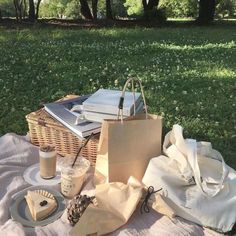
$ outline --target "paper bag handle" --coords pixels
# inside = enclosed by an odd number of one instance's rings
[[[140,80],[136,78],[129,78],[126,82],[123,88],[119,103],[118,107],[118,111],[117,118],[119,119],[120,115],[121,117],[121,122],[123,122],[123,106],[124,102],[125,92],[129,83],[132,82],[133,99],[134,103],[134,114],[136,114],[136,108],[135,99],[134,82],[136,82],[138,83],[141,90],[141,94],[143,99],[145,112],[146,116],[146,120],[147,118],[147,109],[146,102],[145,98],[142,84]]]

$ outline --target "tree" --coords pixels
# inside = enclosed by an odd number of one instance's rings
[[[128,16],[129,15],[143,15],[146,20],[152,20],[154,19],[158,21],[162,21],[163,16],[163,12],[162,9],[158,9],[159,1],[160,0],[152,0],[146,1],[148,0],[142,0],[141,2],[137,2],[137,0],[126,0],[125,4],[124,5],[127,9]]]
[[[80,0],[81,9],[81,13],[85,19],[91,19],[89,20],[96,19],[97,19],[98,4],[98,0],[93,0],[91,1],[92,5],[92,11],[91,11],[87,0]],[[112,19],[113,17],[112,13],[111,0],[106,0],[105,2],[106,14],[106,18],[108,19]]]
[[[236,2],[233,0],[218,0],[216,6],[216,15],[223,18],[227,16],[228,17],[233,17],[236,11]]]
[[[87,1],[88,0],[80,0],[81,9],[81,13],[85,19],[91,19],[89,20],[93,19],[93,17]]]
[[[96,21],[97,17],[98,4],[98,0],[92,0],[92,9],[93,19],[95,19]]]
[[[13,0],[14,5],[15,9],[15,13],[17,21],[20,20],[20,21],[22,20],[23,6],[23,0]]]
[[[126,0],[124,4],[124,6],[127,10],[127,14],[130,16],[135,16],[144,14],[143,13],[143,7],[141,1],[137,1],[139,2],[132,0]]]
[[[64,14],[65,17],[70,18],[77,19],[81,17],[80,9],[80,5],[78,0],[72,0],[67,3],[63,14]]]
[[[198,23],[203,24],[207,24],[213,21],[214,20],[216,5],[216,0],[199,0],[199,14],[197,20]]]
[[[34,22],[36,19],[35,9],[34,0],[29,0],[29,10],[28,17],[31,22]]]
[[[41,1],[42,0],[38,0],[36,3],[36,9],[34,10],[36,10],[35,14],[35,18],[38,19],[39,13],[39,8]]]
[[[127,17],[127,13],[126,9],[124,5],[125,4],[125,0],[112,0],[112,12],[113,16],[120,17]],[[137,1],[136,5],[138,3]]]
[[[16,15],[16,10],[14,4],[14,0],[0,0],[0,13],[1,17],[15,17]],[[23,15],[24,18],[24,11],[22,11]],[[23,4],[24,6],[24,3]]]
[[[113,19],[112,12],[111,4],[111,0],[106,0],[106,18],[109,19]]]
[[[180,17],[192,17],[196,18],[198,14],[198,1],[196,0],[177,0],[179,1],[173,0],[160,0],[159,6],[160,8],[164,8],[166,11],[167,17],[177,18]]]
[[[39,9],[41,1],[42,0],[33,1],[35,0],[29,0],[29,10],[28,15],[29,21],[33,22],[38,19],[39,13]]]
[[[152,0],[146,1],[148,0],[142,0],[142,2],[144,13],[144,17],[149,20],[150,19],[154,17],[155,17],[156,14],[157,16],[157,7],[159,3],[159,0]]]

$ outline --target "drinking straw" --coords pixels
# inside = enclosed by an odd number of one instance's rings
[[[85,147],[90,139],[91,139],[94,134],[92,132],[90,135],[86,140],[83,145],[81,145],[79,149],[73,162],[72,167],[72,169],[74,165],[83,147]]]

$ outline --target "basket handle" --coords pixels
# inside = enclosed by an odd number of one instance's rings
[[[146,117],[147,120],[147,109],[146,102],[145,98],[142,84],[140,80],[136,78],[129,78],[126,82],[123,88],[121,96],[119,101],[118,110],[117,118],[119,119],[120,115],[121,117],[121,121],[123,124],[123,106],[124,102],[125,92],[129,83],[132,82],[133,99],[134,103],[134,116],[136,113],[136,108],[135,99],[134,82],[136,82],[138,83],[141,90],[142,98],[143,98],[144,106]]]

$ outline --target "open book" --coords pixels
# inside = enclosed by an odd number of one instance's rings
[[[88,136],[92,133],[99,133],[101,129],[101,123],[88,121],[87,120],[83,120],[82,112],[82,106],[81,108],[81,112],[77,109],[75,113],[73,110],[74,105],[78,108],[79,105],[83,106],[82,105],[82,103],[91,95],[87,95],[75,98],[57,102],[49,103],[44,105],[46,112],[47,112],[54,118],[60,122],[69,129],[76,135],[80,138],[84,138]]]

